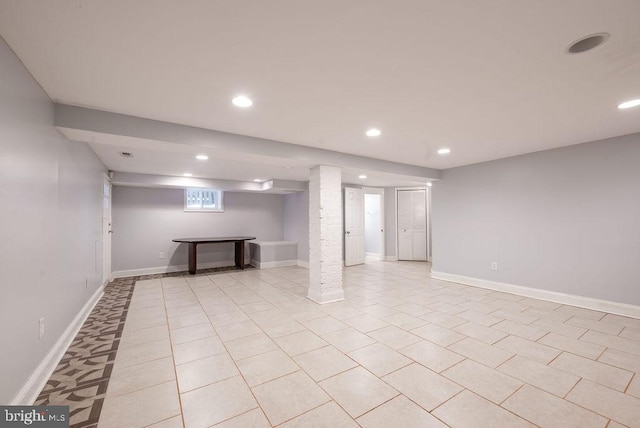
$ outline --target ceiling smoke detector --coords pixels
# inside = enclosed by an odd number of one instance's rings
[[[576,54],[585,52],[593,49],[601,45],[609,39],[609,33],[604,32],[586,36],[581,38],[569,45],[567,52],[571,54]]]
[[[134,156],[132,152],[121,151],[120,153],[119,151],[120,156],[126,158],[133,158]]]

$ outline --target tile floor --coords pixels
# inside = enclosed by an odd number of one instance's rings
[[[640,320],[430,279],[427,263],[379,262],[344,269],[345,301],[321,306],[307,300],[308,270],[296,267],[144,280],[137,281],[99,420],[99,428],[122,427],[352,427],[517,427],[522,426],[567,427],[640,427]]]
[[[93,309],[41,391],[34,404],[40,406],[62,405],[69,406],[70,426],[77,428],[96,428],[117,352],[117,351],[137,277],[117,279],[108,284],[102,297]],[[111,383],[112,391],[118,391],[127,386],[121,379]],[[153,331],[146,334],[152,337]],[[161,330],[154,334],[162,334]]]

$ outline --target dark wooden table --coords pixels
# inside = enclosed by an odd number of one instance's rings
[[[223,243],[232,242],[235,244],[235,265],[241,269],[244,269],[245,249],[245,241],[257,239],[256,237],[242,236],[238,236],[234,237],[224,237],[202,238],[189,238],[173,239],[172,242],[185,243],[189,244],[188,259],[189,272],[192,276],[196,273],[197,255],[197,245],[200,244]]]

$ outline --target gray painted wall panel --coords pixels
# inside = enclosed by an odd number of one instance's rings
[[[625,136],[443,171],[441,180],[434,183],[432,190],[433,211],[433,271],[448,273],[636,305],[640,305],[640,196],[640,134]],[[498,261],[498,271],[489,270],[491,261]]]
[[[298,260],[309,261],[309,193],[310,191],[306,190],[301,192],[293,193],[284,196],[284,239],[290,241],[298,242]]]
[[[396,247],[397,232],[396,227],[396,188],[390,187],[385,189],[384,197],[385,199],[384,204],[385,214],[384,212],[385,234],[385,257],[396,257],[397,254]]]
[[[184,212],[184,191],[179,189],[138,188],[115,186],[113,192],[113,270],[117,271],[181,265],[187,265],[187,245],[171,242],[176,238],[249,235],[256,236],[259,241],[283,240],[283,195],[225,192],[224,197],[225,212],[221,213]],[[233,244],[216,244],[198,246],[198,263],[225,262],[233,265]],[[165,259],[159,259],[160,252],[165,252]]]
[[[101,284],[102,256],[96,248],[101,249],[102,174],[106,169],[86,144],[67,141],[53,128],[53,104],[4,41],[0,38],[0,145],[0,220],[2,231],[0,246],[0,318],[2,350],[0,354],[0,403],[10,403],[65,330]],[[38,320],[45,317],[45,336],[38,341]]]

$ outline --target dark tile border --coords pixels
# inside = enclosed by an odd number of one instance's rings
[[[98,422],[128,312],[136,282],[140,280],[174,277],[195,277],[182,272],[157,274],[115,279],[106,286],[103,295],[84,323],[36,400],[34,405],[68,405],[70,409],[70,426],[76,428],[87,428],[96,426]],[[224,267],[199,270],[196,276],[239,270],[235,267]]]

